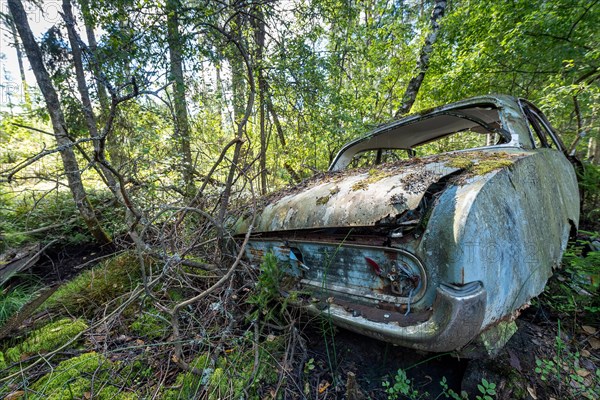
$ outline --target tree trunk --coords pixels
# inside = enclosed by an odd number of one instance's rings
[[[283,149],[283,154],[285,158],[287,158],[288,153],[287,146],[283,129],[280,122],[277,114],[274,109],[273,105],[268,93],[267,92],[266,99],[266,104],[267,108],[273,119],[273,123],[275,126],[280,143]],[[284,167],[288,172],[295,183],[301,183],[302,179],[299,174],[295,171],[287,160],[284,161]]]
[[[254,82],[254,72],[250,61],[242,34],[243,21],[241,17],[242,14],[241,10],[237,14],[232,25],[231,39],[235,44],[231,50],[228,57],[232,71],[232,87],[234,118],[234,125],[236,129],[236,142],[231,166],[228,172],[226,183],[220,201],[219,218],[219,222],[223,224],[231,195],[235,176],[240,170],[239,162],[241,154],[245,130],[248,120],[254,106],[254,100],[256,88]],[[249,88],[246,102],[245,84],[244,73],[247,73]],[[224,232],[220,231],[220,236],[222,240]]]
[[[49,75],[43,63],[41,51],[31,31],[24,8],[20,0],[8,0],[8,6],[14,22],[22,41],[26,53],[40,89],[44,97],[51,120],[55,137],[58,145],[69,187],[77,207],[83,219],[94,238],[101,244],[106,244],[111,242],[110,238],[102,228],[87,197],[81,178],[80,169],[73,150],[73,143],[68,136],[64,117],[58,96],[53,86]]]
[[[13,20],[7,17],[7,21],[10,26],[11,33],[13,37],[17,58],[20,76],[23,96],[26,109],[30,111],[31,104],[27,82],[25,72],[23,60],[23,56],[19,39],[15,24]]]
[[[95,58],[97,49],[97,41],[95,37],[93,21],[90,12],[89,4],[88,0],[78,0],[82,10],[82,14],[90,52]],[[96,83],[97,93],[101,108],[106,112],[110,106],[108,97],[105,86],[101,82],[97,82],[100,78],[100,72],[97,59],[92,62],[92,70],[97,81]]]
[[[260,175],[260,191],[264,196],[267,192],[267,168],[266,163],[267,145],[267,137],[265,129],[265,97],[267,84],[264,75],[264,70],[263,59],[265,44],[265,29],[264,16],[259,4],[255,7],[254,23],[256,47],[256,51],[258,82],[259,106],[260,138],[260,157],[259,161]]]
[[[62,6],[64,14],[64,18],[68,33],[69,41],[71,46],[78,90],[80,95],[83,108],[83,112],[90,136],[93,140],[96,161],[104,160],[104,156],[100,153],[102,152],[96,118],[94,112],[85,78],[85,74],[83,66],[82,53],[80,46],[80,40],[75,29],[75,20],[73,14],[70,0],[63,0]],[[100,162],[99,165],[102,172],[111,191],[118,196],[119,191],[116,179],[108,168]]]
[[[588,142],[588,146],[587,151],[586,160],[592,163],[592,164],[599,165],[600,163],[600,147],[598,144],[598,140],[594,137],[590,137]]]
[[[104,78],[101,73],[100,66],[100,60],[97,59],[97,42],[94,31],[94,24],[88,0],[77,0],[80,5],[88,43],[88,48],[91,55],[91,69],[95,79],[95,85],[100,107],[100,113],[98,117],[100,124],[106,121],[107,116],[110,111],[110,102],[105,85]],[[111,165],[118,170],[126,161],[126,154],[123,148],[123,142],[121,137],[117,135],[116,131],[111,136],[106,139],[106,150],[110,158]]]
[[[167,0],[166,4],[167,22],[167,41],[169,46],[170,64],[170,78],[174,83],[173,89],[174,105],[174,136],[176,143],[177,149],[181,158],[181,171],[185,196],[190,199],[194,197],[194,167],[192,162],[190,132],[185,94],[186,90],[185,86],[183,70],[183,40],[179,31],[179,9],[181,6],[179,0]]]
[[[430,31],[420,52],[419,58],[417,62],[416,75],[411,78],[403,96],[401,105],[395,115],[396,118],[399,118],[408,113],[409,113],[415,101],[426,73],[429,67],[430,57],[433,50],[433,46],[437,38],[439,31],[439,20],[443,17],[447,4],[447,0],[436,0],[430,19]]]

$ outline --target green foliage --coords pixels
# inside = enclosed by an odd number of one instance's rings
[[[277,258],[273,253],[269,252],[264,255],[263,261],[260,266],[260,272],[256,286],[252,293],[248,299],[248,303],[254,305],[256,308],[251,317],[255,320],[259,315],[263,317],[267,320],[271,320],[276,318],[278,313],[282,310],[282,306],[277,307],[276,303],[280,298],[280,287],[283,277],[283,273],[278,264]]]
[[[587,239],[579,239],[569,244],[563,256],[563,269],[558,271],[556,279],[551,280],[547,289],[540,297],[539,301],[557,313],[572,316],[585,312],[593,318],[600,310],[599,298],[594,293],[598,291],[600,279],[598,268],[600,264],[600,251],[589,251],[592,242],[600,239],[600,234],[591,232],[580,231],[580,235],[587,235]]]
[[[462,395],[457,394],[456,392],[449,388],[446,377],[442,377],[442,379],[440,382],[440,386],[442,389],[442,395],[453,400],[463,400],[469,396],[465,393],[461,393]]]
[[[32,393],[29,398],[34,399],[46,399],[50,400],[71,399],[91,398],[103,400],[115,399],[128,400],[133,400],[139,397],[134,393],[122,390],[127,384],[119,372],[119,366],[113,363],[101,355],[94,352],[89,352],[59,363],[54,370],[41,378],[31,386]]]
[[[567,272],[571,274],[575,280],[582,284],[585,288],[590,290],[597,289],[599,284],[599,275],[598,267],[600,264],[600,250],[585,251],[592,246],[592,242],[600,240],[600,233],[580,231],[580,234],[589,234],[588,238],[583,240],[579,239],[569,245],[564,255],[563,260]]]
[[[55,190],[38,195],[34,193],[11,198],[5,197],[0,197],[0,228],[3,232],[5,247],[16,246],[25,242],[34,241],[46,243],[56,239],[66,245],[74,245],[94,241],[81,219],[70,192],[65,190]],[[103,211],[105,219],[104,228],[113,235],[125,229],[123,210],[113,204],[112,194],[107,191],[88,190],[88,199],[94,208]],[[36,233],[35,230],[44,227],[52,227]]]
[[[87,329],[87,324],[83,321],[78,319],[74,320],[66,318],[48,324],[32,332],[19,344],[6,350],[4,354],[6,362],[16,362],[22,358],[20,357],[51,351],[67,343],[73,337]]]
[[[594,373],[581,368],[581,357],[578,351],[574,352],[570,351],[560,336],[560,323],[559,326],[559,333],[556,338],[555,355],[550,359],[541,358],[543,359],[536,358],[536,363],[535,372],[540,375],[540,379],[553,387],[558,393],[560,398],[585,399],[596,399],[600,397],[600,370],[595,369]]]
[[[393,400],[398,399],[402,396],[406,396],[410,399],[417,399],[428,396],[427,394],[420,394],[419,391],[414,389],[412,380],[407,377],[405,370],[399,368],[393,382],[384,381],[382,384],[388,396],[388,400]]]
[[[479,391],[481,395],[476,395],[476,400],[493,400],[493,396],[497,395],[496,394],[496,384],[489,382],[484,378],[482,378],[481,383],[477,385]]]
[[[416,400],[423,398],[429,398],[429,394],[415,389],[412,379],[408,378],[405,369],[399,369],[393,381],[384,380],[382,384],[389,400],[405,399]],[[476,400],[493,400],[496,395],[496,384],[488,381],[483,377],[481,381],[477,386],[479,393],[475,397]],[[449,388],[446,377],[443,376],[439,384],[442,391],[437,398],[443,396],[447,399],[458,400],[469,400],[469,395],[465,392],[457,393]]]
[[[196,176],[202,181],[236,130],[241,115],[231,115],[248,98],[249,76],[257,77],[259,67],[265,79],[264,86],[256,79],[256,102],[244,130],[241,160],[234,160],[245,176],[254,177],[264,169],[257,157],[265,155],[269,189],[287,183],[295,170],[303,178],[325,168],[342,144],[367,132],[371,127],[392,119],[408,82],[417,74],[415,62],[427,33],[433,2],[351,2],[339,0],[297,1],[293,7],[266,6],[260,2],[168,2],[179,13],[181,38],[176,45],[182,55],[189,112],[191,148]],[[583,156],[588,138],[600,138],[596,115],[600,113],[598,4],[584,0],[524,1],[450,1],[414,110],[422,109],[475,95],[497,92],[527,97],[541,106],[569,145],[578,133],[585,133],[576,150]],[[102,87],[114,88],[117,99],[139,91],[157,96],[136,96],[118,105],[106,142],[107,158],[119,172],[134,204],[145,212],[141,222],[149,221],[167,205],[182,205],[183,192],[177,167],[181,163],[173,110],[172,72],[166,52],[170,51],[164,3],[98,0],[90,10],[81,2],[83,19],[98,36],[97,46],[89,46],[85,67],[99,130],[105,127],[109,110],[101,100]],[[67,189],[59,152],[52,153],[7,180],[7,170],[41,151],[53,149],[53,136],[35,130],[52,131],[47,113],[27,106],[0,115],[0,250],[29,241],[83,243],[92,240]],[[84,121],[81,102],[74,91],[73,67],[63,24],[56,24],[43,38],[44,59],[60,98],[70,135],[79,140],[77,154],[88,198],[110,236],[126,231],[124,211],[105,188],[94,168],[98,166]],[[58,290],[46,304],[52,310],[92,317],[103,307],[115,307],[140,278],[139,264],[132,255],[123,255],[86,272]],[[545,296],[554,309],[566,313],[597,313],[600,305],[578,289],[593,292],[583,278],[597,275],[592,266],[599,264],[597,251],[584,254],[585,243],[569,248],[565,256],[566,278]],[[226,357],[199,359],[214,397],[237,392],[248,383],[252,354],[245,343]],[[273,254],[265,256],[256,287],[247,301],[256,308],[251,319],[278,320],[285,303],[301,293],[293,292],[281,302],[285,280]],[[583,171],[580,184],[586,191],[582,216],[593,224],[600,219],[600,168],[591,166]],[[232,154],[231,148],[208,181],[208,188],[194,205],[211,210],[221,193]],[[423,155],[478,145],[485,136],[470,131],[419,147]],[[165,326],[153,309],[134,318],[128,328],[147,339],[161,339]],[[507,160],[474,161],[458,157],[453,164],[477,175],[511,165]],[[13,313],[25,299],[23,293],[2,293],[0,315]],[[405,375],[399,373],[386,388],[403,397],[416,390]],[[324,320],[323,329],[331,373],[336,363],[331,320]],[[258,20],[265,20],[267,43],[258,58],[254,24]],[[174,302],[184,299],[189,291],[164,285],[166,295]],[[361,190],[382,177],[375,170],[352,189]],[[256,70],[243,72],[242,59],[233,44],[239,45]],[[480,398],[493,397],[494,385],[481,381]],[[259,108],[266,108],[265,132],[260,131]],[[249,188],[242,179],[236,179],[235,190]],[[266,154],[261,149],[260,133],[266,133]],[[193,396],[199,388],[191,386],[184,396]],[[325,205],[330,196],[322,196],[315,205]],[[261,363],[274,368],[274,364],[261,357]],[[39,228],[53,225],[52,229],[31,233]]]
[[[593,225],[595,229],[600,229],[600,225],[598,225],[598,221],[600,221],[600,165],[596,165],[589,163],[584,163],[583,169],[579,171],[578,178],[579,185],[583,192],[582,219],[585,223]]]
[[[119,297],[133,289],[141,279],[141,269],[138,258],[133,253],[123,253],[104,262],[99,266],[83,272],[75,278],[62,286],[44,303],[46,307],[53,310],[64,310],[71,314],[93,316],[101,308],[118,305]]]

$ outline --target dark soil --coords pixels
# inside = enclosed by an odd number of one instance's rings
[[[81,271],[94,266],[101,260],[114,253],[115,249],[109,246],[100,247],[96,244],[91,243],[84,243],[75,245],[56,245],[49,248],[45,251],[39,262],[34,265],[31,269],[31,273],[40,279],[43,284],[49,286],[69,280],[81,272]]]
[[[413,380],[414,388],[422,393],[428,392],[430,398],[436,398],[441,392],[440,381],[445,377],[451,389],[460,393],[462,379],[468,363],[467,359],[460,359],[449,354],[434,354],[405,348],[360,335],[343,329],[336,329],[333,335],[323,333],[318,321],[304,325],[303,332],[307,338],[308,358],[313,358],[315,367],[312,372],[310,386],[314,388],[325,382],[332,384],[325,395],[319,398],[345,398],[345,391],[348,373],[353,372],[363,393],[372,399],[388,399],[382,384],[385,380],[393,384],[398,369],[404,369],[407,373],[408,378]]]
[[[556,350],[556,338],[559,334],[564,340],[566,349],[573,352],[586,342],[577,327],[565,323],[559,327],[556,316],[551,316],[543,309],[531,307],[516,321],[519,329],[495,358],[466,360],[450,354],[427,353],[396,346],[340,329],[336,329],[334,334],[324,335],[317,321],[304,325],[304,333],[307,340],[309,357],[314,359],[314,367],[310,379],[310,387],[315,388],[328,382],[331,386],[317,398],[322,399],[346,398],[345,391],[348,373],[354,373],[362,393],[372,399],[388,399],[381,382],[393,383],[397,369],[404,369],[413,383],[413,389],[418,391],[422,399],[437,399],[442,391],[440,383],[444,377],[450,389],[457,393],[466,392],[471,399],[481,394],[478,387],[483,378],[497,385],[497,399],[533,398],[532,393],[539,398],[569,398],[546,382],[542,382],[536,370],[536,359],[552,359]],[[581,367],[593,373],[600,363],[598,352],[592,351],[588,357],[580,356]]]

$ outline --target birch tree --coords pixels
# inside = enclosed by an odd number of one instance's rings
[[[401,105],[394,117],[398,118],[409,113],[415,101],[428,69],[429,69],[430,59],[434,44],[437,39],[440,27],[440,20],[444,15],[447,4],[447,0],[436,0],[430,19],[430,30],[421,49],[417,63],[415,74],[410,80],[402,98]]]

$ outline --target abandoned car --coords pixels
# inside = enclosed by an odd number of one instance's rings
[[[458,351],[464,355],[486,353],[490,355],[502,347],[516,329],[514,320],[531,299],[541,293],[554,267],[559,265],[569,237],[577,228],[579,216],[579,196],[575,170],[565,152],[565,147],[541,111],[528,101],[507,96],[496,95],[472,98],[404,118],[376,129],[366,136],[346,144],[339,152],[326,173],[320,174],[294,188],[270,195],[256,217],[246,251],[247,256],[258,265],[269,251],[275,256],[281,269],[292,279],[282,291],[295,304],[332,320],[334,324],[378,339],[412,348],[435,352]],[[235,229],[240,235],[248,231],[251,218],[240,218]],[[457,147],[468,143],[468,149]]]

